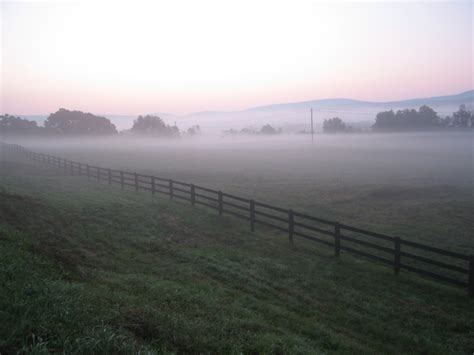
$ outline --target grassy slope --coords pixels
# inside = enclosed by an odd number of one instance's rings
[[[298,241],[292,251],[285,236],[261,230],[253,234],[241,223],[228,217],[220,218],[210,211],[164,200],[152,200],[149,195],[111,188],[78,177],[62,176],[37,165],[6,163],[1,168],[0,229],[0,316],[0,352],[8,353],[23,348],[27,350],[64,350],[89,353],[145,351],[278,352],[405,353],[409,352],[450,353],[468,353],[474,350],[474,303],[460,290],[432,283],[406,273],[397,278],[393,277],[390,269],[346,256],[335,261],[330,250]]]
[[[223,141],[211,148],[184,142],[168,146],[149,142],[112,140],[103,142],[85,141],[80,144],[67,142],[19,142],[35,151],[48,153],[84,163],[171,178],[189,182],[328,219],[466,254],[474,254],[474,220],[472,212],[474,208],[472,157],[472,134],[406,135],[354,135],[343,139],[320,136],[312,149],[295,140],[296,147],[291,147],[291,140],[284,145],[272,148],[272,142],[240,144]]]

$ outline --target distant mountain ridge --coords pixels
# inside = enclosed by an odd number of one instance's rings
[[[345,98],[335,98],[321,99],[297,102],[272,104],[252,107],[246,109],[234,111],[203,111],[195,112],[183,115],[178,115],[167,113],[160,113],[156,112],[152,114],[178,118],[183,117],[213,116],[235,114],[254,112],[288,110],[294,110],[315,108],[352,107],[350,108],[371,106],[372,107],[392,107],[396,108],[405,107],[409,108],[418,105],[452,105],[466,103],[474,103],[474,90],[470,90],[457,94],[430,97],[391,101],[368,101]]]
[[[409,105],[409,106],[418,104],[423,105],[429,105],[429,103],[451,103],[454,101],[474,101],[474,90],[470,90],[457,94],[422,98],[418,98],[402,100],[377,102],[378,101],[366,101],[344,98],[334,98],[314,100],[291,103],[284,103],[267,105],[254,107],[244,110],[245,111],[257,111],[277,109],[295,109],[316,107],[324,105],[331,106],[383,106],[392,105],[397,107],[405,105]]]

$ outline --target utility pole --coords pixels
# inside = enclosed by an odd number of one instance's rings
[[[312,142],[314,142],[314,135],[313,120],[313,108],[311,108],[311,134]]]

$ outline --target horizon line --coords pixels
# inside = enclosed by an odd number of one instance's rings
[[[474,88],[451,94],[419,97],[420,96],[398,100],[378,101],[373,101],[363,100],[345,97],[329,97],[309,100],[289,102],[273,103],[249,107],[237,110],[210,110],[194,111],[182,114],[178,114],[169,112],[153,112],[141,113],[121,114],[99,113],[94,113],[95,115],[110,116],[123,116],[158,115],[170,115],[178,117],[184,117],[199,114],[210,114],[217,113],[221,114],[232,113],[238,113],[275,106],[293,105],[304,104],[320,101],[337,100],[348,100],[356,102],[371,104],[385,104],[416,100],[441,98],[444,97],[457,96],[470,93],[474,93]],[[12,114],[11,115],[20,117],[25,116],[46,116],[52,113],[32,113],[30,114],[22,114],[18,115]],[[70,110],[75,111],[81,111],[73,108],[68,109]],[[10,114],[5,112],[0,114],[4,115]],[[81,112],[92,113],[88,111],[83,111]],[[66,107],[59,107],[58,110]]]

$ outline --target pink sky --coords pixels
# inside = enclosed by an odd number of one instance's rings
[[[429,3],[425,2],[375,3],[299,1],[224,2],[206,0],[197,2],[106,2],[98,4],[90,1],[74,3],[2,3],[1,113],[20,114],[47,114],[61,107],[108,114],[135,114],[153,112],[184,113],[207,110],[237,110],[259,105],[337,97],[344,97],[372,101],[384,101],[459,93],[473,88],[473,10],[471,1]]]

